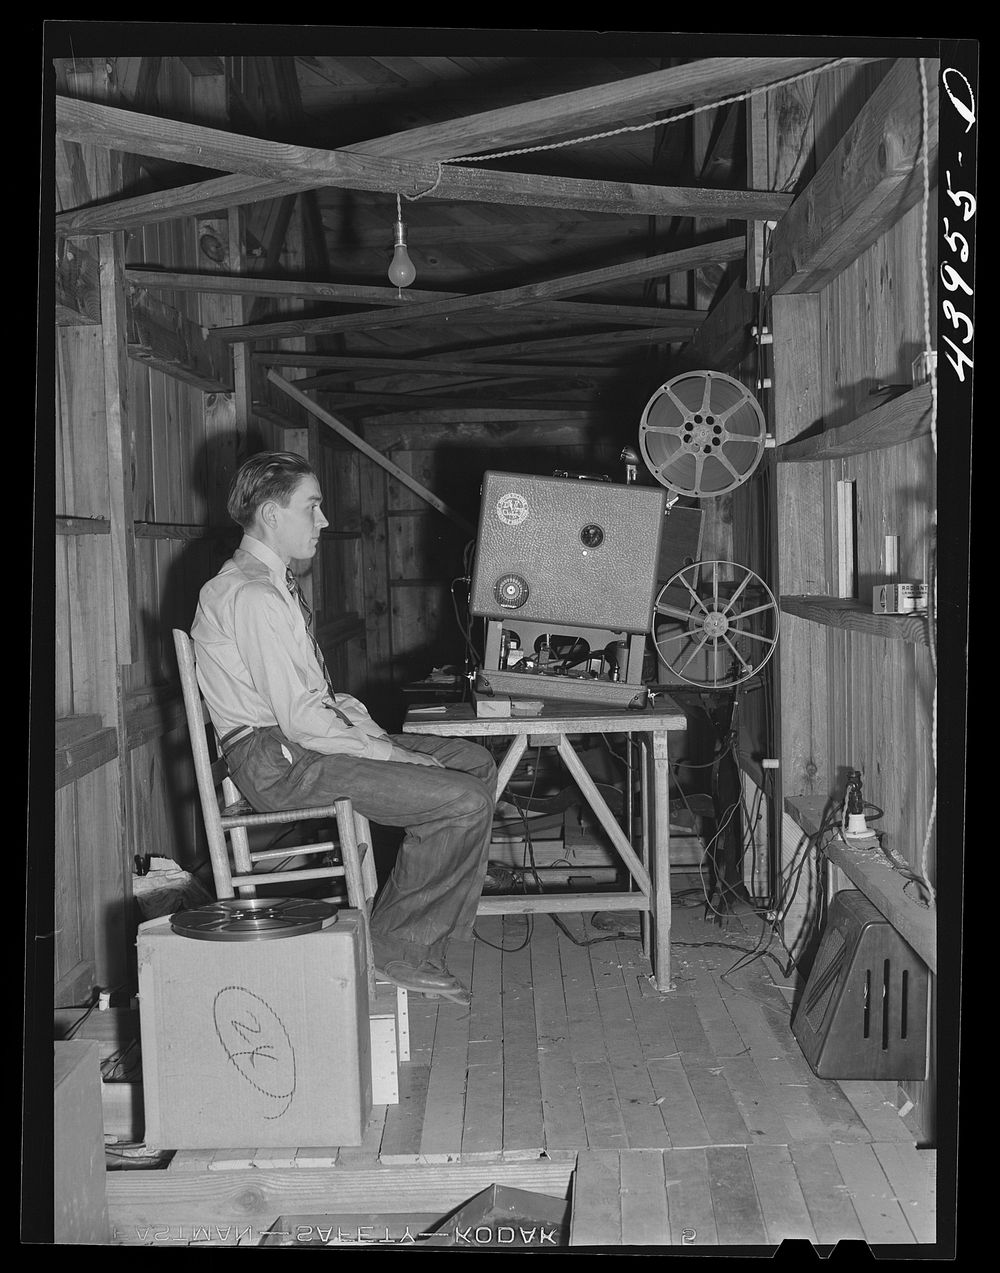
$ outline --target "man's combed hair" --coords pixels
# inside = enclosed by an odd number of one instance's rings
[[[315,476],[314,470],[305,458],[293,452],[262,452],[251,457],[241,465],[231,484],[227,501],[227,512],[245,531],[252,527],[257,511],[266,501],[273,500],[286,507],[293,492],[305,476]]]

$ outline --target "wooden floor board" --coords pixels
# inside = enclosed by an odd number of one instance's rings
[[[717,1059],[702,1026],[694,1000],[689,994],[677,994],[669,999],[665,1008],[673,1037],[680,1051],[684,1070],[709,1135],[707,1143],[723,1145],[746,1144],[750,1134],[724,1075],[724,1067]]]
[[[531,955],[529,947],[513,940],[521,933],[521,926],[505,923],[504,950],[502,957],[504,1062],[503,1069],[503,1135],[502,1150],[505,1159],[539,1157],[544,1151],[544,1139],[538,1047],[532,986]],[[533,922],[535,928],[546,918],[539,916]]]
[[[819,1245],[834,1245],[841,1240],[863,1240],[865,1235],[840,1169],[829,1145],[821,1144],[794,1143],[789,1145],[789,1152]]]
[[[788,1128],[755,1066],[748,1050],[746,1055],[740,1056],[719,1058],[722,1071],[747,1130],[749,1143],[765,1145],[785,1145],[791,1140]]]
[[[482,939],[475,943],[473,958],[472,999],[469,1029],[467,1086],[461,1148],[462,1161],[494,1160],[500,1158],[503,1126],[503,1051],[502,982],[502,916],[483,916],[477,922],[477,932]]]
[[[711,1050],[713,1060],[721,1069],[747,1130],[749,1143],[786,1144],[789,1138],[788,1129],[774,1105],[754,1064],[751,1049],[736,1027],[728,1007],[728,1000],[738,991],[720,982],[717,970],[711,968],[708,961],[690,961],[689,969],[692,979],[692,998]]]
[[[610,1063],[604,1060],[577,1062],[575,1066],[582,1104],[589,1148],[619,1149],[628,1147],[628,1138]]]
[[[545,1149],[548,1154],[577,1149],[587,1144],[586,1129],[578,1082],[570,1044],[557,928],[551,923],[537,925],[531,949],[532,978]]]
[[[441,1000],[438,1008],[433,1050],[429,1073],[425,1111],[419,1149],[421,1161],[432,1163],[454,1162],[460,1160],[468,1062],[469,1007]]]
[[[658,1061],[648,1061],[647,1065],[659,1109],[673,1147],[704,1146],[712,1142],[712,1136],[703,1118],[701,1109],[691,1088],[687,1074],[679,1058]]]
[[[381,1105],[373,1107],[361,1145],[341,1148],[337,1165],[354,1170],[373,1168],[378,1164],[380,1147],[384,1132],[389,1106]],[[275,1162],[276,1167],[282,1163]]]
[[[891,1186],[902,1212],[918,1243],[934,1243],[936,1239],[936,1201],[934,1176],[927,1169],[922,1153],[913,1146],[897,1142],[873,1145],[874,1152]]]
[[[297,1161],[298,1149],[294,1147],[268,1147],[257,1149],[252,1165],[260,1169],[293,1167]],[[369,1160],[365,1165],[370,1165],[374,1164],[378,1144],[377,1140]],[[378,1136],[381,1137],[381,1123],[378,1127]],[[384,1106],[382,1117],[384,1122]],[[368,1125],[370,1132],[372,1124]]]
[[[211,1162],[218,1151],[214,1150],[197,1150],[183,1149],[175,1152],[167,1168],[170,1171],[190,1173],[207,1171]]]
[[[399,1103],[388,1108],[380,1153],[380,1161],[387,1165],[403,1165],[419,1162],[421,1135],[424,1119],[430,1070],[428,1065],[422,1065],[412,1061],[399,1066]]]
[[[613,1247],[622,1245],[621,1179],[619,1154],[612,1150],[592,1149],[581,1153],[578,1159],[573,1184],[571,1221],[572,1245],[591,1247]]]
[[[766,1245],[767,1239],[750,1163],[745,1148],[727,1147],[712,1147],[705,1151],[710,1186],[719,1244],[754,1246]]]
[[[789,1014],[784,1011],[776,1012],[767,1002],[761,1008],[762,1021],[780,1047],[783,1055],[792,1069],[797,1084],[804,1084],[809,1100],[827,1130],[827,1140],[868,1142],[873,1139],[872,1132],[834,1080],[819,1078],[811,1069],[792,1034]]]
[[[669,1222],[672,1245],[699,1247],[717,1245],[719,1240],[705,1148],[671,1149],[665,1163],[665,1182],[667,1191]]]
[[[820,1078],[812,1071],[791,1031],[791,1016],[783,993],[773,984],[763,962],[756,962],[739,971],[731,977],[732,995],[747,995],[758,1007],[763,1037],[772,1040],[789,1068],[791,1077],[785,1083],[805,1092],[806,1100],[825,1129],[824,1139],[869,1142],[872,1138],[870,1131],[834,1081]]]
[[[663,1005],[670,992],[661,992],[653,987],[649,980],[649,961],[633,949],[629,949],[618,943],[617,948],[622,966],[623,983],[641,1047],[648,1060],[660,1060],[680,1057],[680,1053],[671,1031]]]
[[[563,976],[567,1019],[569,1026],[571,1048],[575,1063],[607,1061],[607,1054],[591,964],[587,950],[577,945],[563,934],[560,934],[559,945]],[[574,932],[582,927],[576,923]],[[571,921],[578,917],[570,916]]]
[[[738,991],[725,1001],[738,1030],[749,1049],[755,1066],[792,1139],[824,1142],[829,1139],[826,1124],[808,1096],[808,1086],[789,1063],[778,1042],[763,1020],[758,1004],[748,995]]]
[[[915,1238],[892,1187],[871,1145],[849,1144],[833,1144],[831,1148],[842,1177],[846,1184],[855,1210],[864,1230],[866,1240],[873,1245],[914,1244]]]
[[[208,1164],[208,1171],[229,1171],[243,1169],[253,1166],[259,1149],[255,1148],[234,1148],[217,1150]]]
[[[628,999],[615,944],[602,943],[591,949],[591,961],[594,971],[598,1002],[607,1043],[612,1075],[630,1148],[666,1148],[672,1144],[662,1120]]]
[[[340,1152],[339,1147],[302,1147],[297,1150],[295,1159],[294,1166],[306,1169],[332,1167],[337,1164]]]
[[[626,1246],[670,1245],[670,1228],[663,1152],[653,1149],[631,1149],[620,1154],[620,1180],[622,1244]]]
[[[768,1243],[776,1245],[787,1239],[805,1239],[816,1243],[817,1238],[788,1147],[780,1146],[756,1145],[747,1150]]]
[[[866,1080],[841,1080],[836,1084],[869,1132],[871,1141],[884,1142],[896,1141],[913,1143],[913,1135],[900,1117],[893,1102],[887,1099],[876,1083]]]
[[[408,999],[408,1012],[410,1032],[410,1060],[418,1065],[429,1066],[433,1049],[433,1043],[437,1020],[438,1005],[441,1001],[437,999],[428,999],[419,994],[409,994]]]

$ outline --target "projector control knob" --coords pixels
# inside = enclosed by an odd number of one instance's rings
[[[527,582],[520,576],[513,574],[509,574],[500,578],[495,585],[494,594],[499,605],[505,609],[516,609],[522,607],[528,599],[529,589]]]

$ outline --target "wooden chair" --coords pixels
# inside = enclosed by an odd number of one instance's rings
[[[374,995],[374,975],[368,921],[377,885],[369,822],[354,811],[351,800],[344,797],[327,806],[290,809],[272,813],[255,813],[233,782],[214,738],[214,731],[197,682],[193,647],[187,632],[173,628],[173,634],[198,789],[217,897],[254,896],[258,887],[272,883],[286,884],[328,878],[345,878],[348,905],[362,913],[364,920],[369,989]],[[339,840],[250,851],[248,831],[255,828],[287,825],[316,820],[335,821]],[[256,869],[259,865],[301,857],[329,854],[338,849],[341,861],[310,867],[268,871]],[[208,739],[212,738],[219,756],[213,761]]]

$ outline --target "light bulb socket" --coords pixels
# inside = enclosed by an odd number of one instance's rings
[[[394,246],[406,246],[405,233],[405,225],[402,218],[397,218],[394,223]]]

